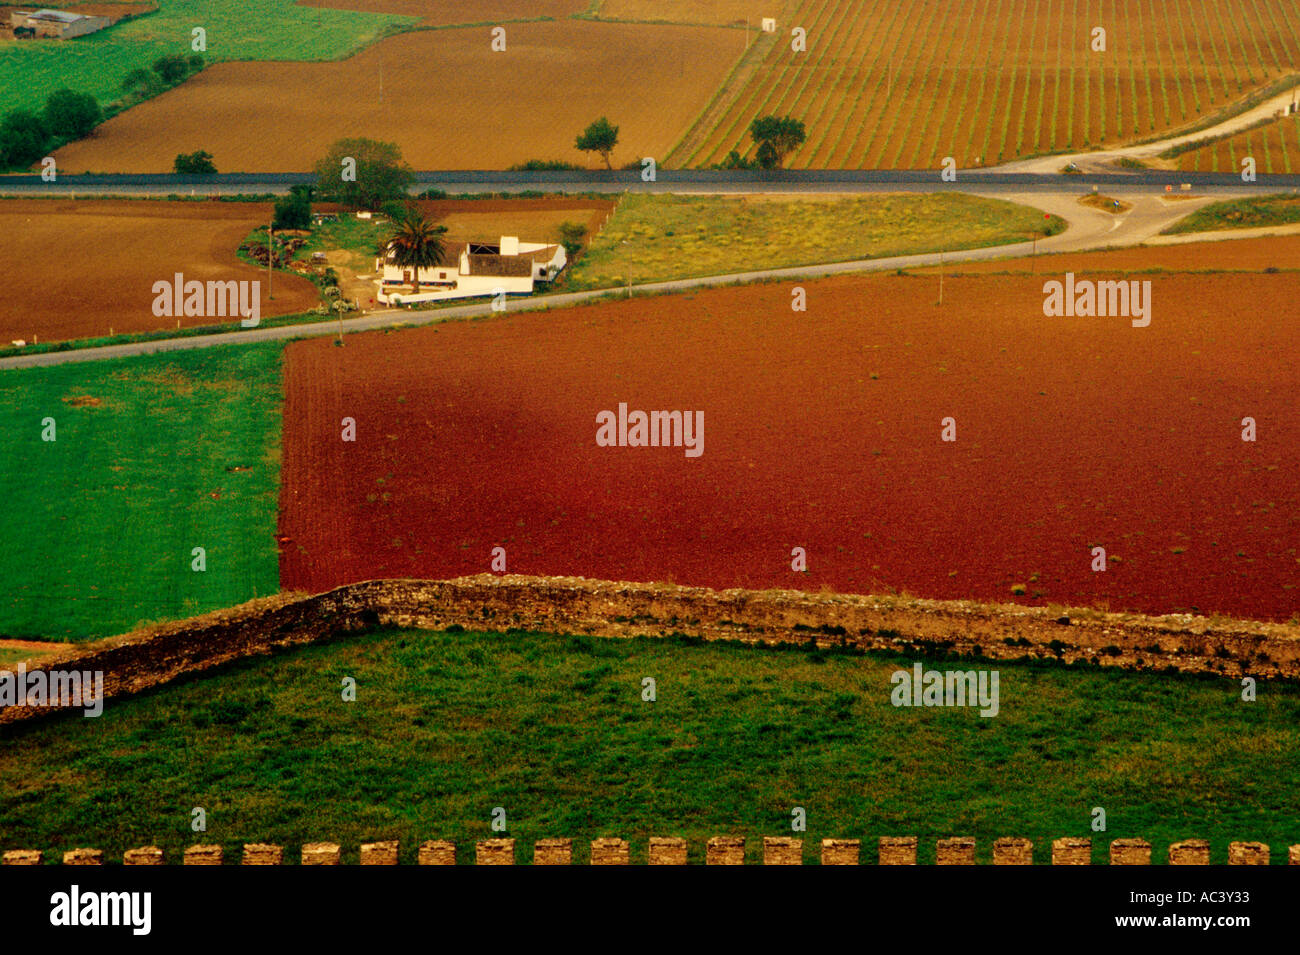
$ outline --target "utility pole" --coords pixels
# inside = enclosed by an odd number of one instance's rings
[[[273,239],[273,217],[268,226],[268,263],[267,296],[268,300],[273,300],[272,283],[274,254]]]

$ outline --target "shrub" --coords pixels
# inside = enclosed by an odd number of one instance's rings
[[[311,225],[311,213],[310,192],[295,186],[291,193],[275,202],[273,224],[276,229],[308,229]]]
[[[389,200],[381,204],[380,209],[380,213],[395,223],[399,223],[410,217],[414,209],[409,203],[399,200]]]
[[[583,241],[587,234],[587,227],[579,223],[565,222],[559,226],[561,242],[566,251],[566,255],[571,259],[582,249]]]
[[[45,123],[49,133],[57,137],[80,138],[88,134],[102,120],[102,111],[96,99],[90,95],[63,88],[50,95],[45,103],[44,114]]]
[[[51,138],[44,119],[41,115],[29,110],[18,109],[10,112],[0,122],[0,166],[11,167],[27,167],[43,157],[50,144]]]
[[[161,57],[152,64],[153,70],[163,82],[169,85],[173,85],[182,81],[188,76],[191,70],[190,60],[182,54],[172,54]]]
[[[212,160],[212,155],[204,150],[199,150],[189,154],[178,154],[174,161],[174,171],[178,174],[215,174],[217,170]]]
[[[579,165],[559,160],[544,160],[532,159],[520,164],[510,166],[508,171],[561,171],[578,170],[584,168]]]
[[[738,151],[733,149],[722,162],[715,164],[715,168],[724,169],[747,170],[756,168],[757,164],[754,160],[750,160],[742,157]]]

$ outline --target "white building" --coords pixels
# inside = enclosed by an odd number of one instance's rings
[[[392,251],[376,261],[376,270],[380,275],[378,301],[385,304],[402,304],[496,295],[503,291],[508,294],[531,294],[537,281],[552,282],[568,261],[563,245],[521,242],[516,237],[502,236],[499,243],[473,242],[444,242],[444,264],[418,269],[419,291],[415,290],[416,270],[394,264]]]
[[[15,31],[15,36],[21,35],[18,31],[25,31],[27,35],[42,38],[66,39],[89,34],[110,26],[112,22],[109,18],[101,16],[92,16],[50,9],[41,9],[34,11],[12,11],[10,15],[11,28]]]

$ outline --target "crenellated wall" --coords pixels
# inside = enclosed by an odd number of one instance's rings
[[[762,863],[766,865],[802,865],[805,860],[804,839],[783,836],[762,838]],[[714,836],[704,844],[705,865],[745,865],[746,839],[738,836]],[[1092,861],[1092,839],[1084,837],[1066,837],[1054,840],[1049,848],[1051,865],[1089,865]],[[473,846],[473,859],[476,865],[513,865],[519,862],[515,838],[482,839]],[[649,837],[646,857],[650,865],[686,865],[688,860],[687,840],[675,837]],[[880,865],[917,865],[917,836],[879,838],[877,860]],[[936,865],[976,865],[976,840],[971,837],[955,837],[936,840]],[[1008,837],[995,840],[992,853],[993,865],[1028,865],[1034,863],[1033,843],[1026,838]],[[1110,865],[1151,865],[1153,847],[1143,839],[1114,839],[1109,846]],[[631,857],[630,844],[622,838],[602,837],[590,842],[590,865],[629,865]],[[573,839],[548,837],[533,843],[532,865],[572,865]],[[820,865],[859,865],[861,840],[826,838],[820,844]],[[1209,865],[1209,842],[1204,840],[1185,840],[1168,846],[1169,865]],[[1271,849],[1266,843],[1233,841],[1228,844],[1228,865],[1269,865]],[[430,840],[417,847],[418,865],[454,865],[457,861],[457,844],[447,840]],[[360,865],[399,865],[399,844],[395,840],[361,844],[359,851]],[[341,865],[342,849],[337,843],[316,842],[301,846],[301,865]],[[286,852],[281,845],[245,844],[241,856],[242,865],[284,865]],[[220,845],[194,845],[183,851],[183,865],[222,865],[223,851]],[[122,860],[124,865],[162,865],[165,861],[161,848],[151,846],[126,850]],[[78,848],[63,852],[63,865],[104,865],[104,854],[100,849]],[[44,864],[43,850],[9,850],[0,859],[5,866]],[[1287,852],[1288,865],[1300,865],[1300,845],[1291,845]]]
[[[670,585],[486,574],[447,581],[390,580],[358,583],[311,597],[284,595],[66,650],[37,669],[103,671],[106,699],[133,693],[247,656],[262,654],[372,626],[400,626],[442,630],[453,627],[492,632],[515,630],[621,637],[674,634],[757,643],[804,643],[919,653],[978,653],[989,660],[1041,658],[1132,668],[1300,679],[1300,627],[1288,624],[1212,620],[1186,615],[1154,617],[1086,611],[1061,617],[1037,608],[795,591],[716,590]],[[0,708],[0,722],[39,717],[53,708],[25,707]]]

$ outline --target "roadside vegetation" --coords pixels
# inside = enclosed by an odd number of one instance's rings
[[[1164,234],[1181,234],[1230,229],[1242,229],[1300,223],[1300,196],[1283,194],[1235,199],[1212,203],[1197,210],[1164,230]]]
[[[402,862],[413,862],[417,843],[435,837],[456,839],[463,862],[472,858],[472,841],[502,834],[489,830],[493,808],[502,807],[521,863],[538,837],[573,837],[576,861],[586,861],[590,839],[615,835],[631,841],[634,862],[643,862],[649,835],[686,836],[696,863],[708,836],[746,835],[751,862],[760,858],[762,835],[789,835],[794,807],[806,809],[805,855],[812,863],[822,837],[860,838],[869,863],[879,835],[917,835],[922,863],[932,862],[935,838],[972,834],[980,862],[988,862],[993,838],[1012,835],[1034,839],[1037,862],[1047,862],[1051,838],[1092,835],[1097,863],[1112,838],[1146,837],[1162,861],[1169,842],[1192,837],[1211,839],[1213,863],[1223,863],[1228,840],[1261,840],[1273,845],[1273,862],[1286,862],[1283,846],[1300,841],[1292,790],[1300,768],[1300,688],[1279,683],[1247,705],[1235,680],[1000,662],[999,715],[981,718],[976,708],[896,708],[890,704],[892,671],[912,668],[913,657],[707,643],[683,638],[611,639],[536,635],[381,631],[246,661],[127,700],[110,701],[95,721],[74,716],[0,730],[0,825],[5,849],[99,847],[115,862],[128,847],[157,843],[173,862],[194,841],[221,843],[234,859],[245,842],[281,843],[293,865],[302,842],[336,840],[355,864],[360,841],[399,839]],[[987,670],[988,661],[930,660],[928,667]],[[190,807],[204,806],[209,828],[200,838],[190,831]],[[1089,829],[1097,805],[1106,809],[1106,832]],[[356,680],[356,702],[340,698],[345,676]],[[654,703],[641,699],[646,676],[656,679]]]
[[[8,371],[0,378],[0,490],[9,504],[6,537],[11,543],[0,550],[0,578],[7,582],[0,604],[0,636],[78,640],[123,632],[145,621],[182,618],[277,592],[279,577],[275,533],[278,502],[281,395],[279,376],[281,343],[273,342]],[[194,547],[204,547],[206,570],[192,570]]]
[[[1063,231],[1064,221],[1026,206],[958,193],[793,199],[630,194],[623,199],[608,224],[597,234],[566,280],[567,289],[588,289],[728,273],[1007,244]]]

